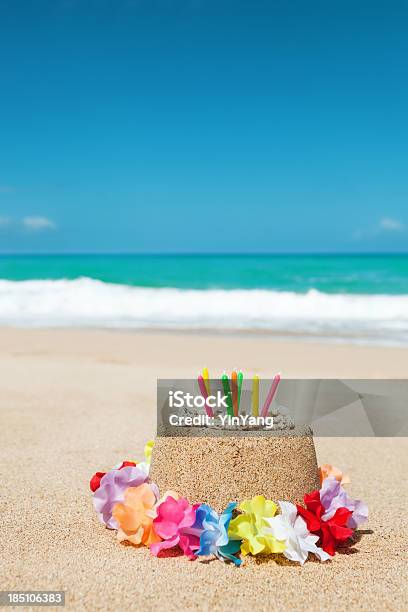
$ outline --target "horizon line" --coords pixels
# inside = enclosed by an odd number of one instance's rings
[[[408,255],[408,250],[406,251],[258,251],[202,251],[198,252],[192,251],[181,252],[167,251],[154,251],[148,252],[126,251],[78,251],[56,252],[8,251],[0,252],[0,257],[33,257],[90,256],[137,256],[141,257],[145,256],[160,257],[173,256],[177,257],[184,256],[189,257],[194,256],[201,257],[214,256],[277,256],[395,256]]]

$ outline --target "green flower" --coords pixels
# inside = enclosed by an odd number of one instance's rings
[[[280,553],[284,551],[286,542],[278,540],[268,532],[269,525],[264,519],[271,518],[275,515],[277,508],[276,504],[270,500],[266,500],[263,495],[252,497],[252,500],[246,500],[241,503],[238,508],[242,513],[230,522],[228,533],[229,538],[235,540],[242,540],[241,551],[243,555],[252,554],[252,555],[263,554]]]

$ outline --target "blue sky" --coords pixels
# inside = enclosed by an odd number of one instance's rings
[[[206,0],[97,0],[0,0],[0,252],[11,252],[306,251],[408,251],[408,77],[408,3],[391,0],[272,1]]]

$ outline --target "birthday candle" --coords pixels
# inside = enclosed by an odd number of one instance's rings
[[[261,411],[261,416],[265,417],[268,413],[269,408],[272,402],[273,398],[275,394],[280,381],[280,374],[277,374],[274,378],[270,389],[264,404]]]
[[[255,417],[259,416],[259,377],[256,375],[253,376],[252,393],[252,416],[256,416]]]
[[[227,413],[229,416],[233,416],[233,411],[231,397],[231,393],[228,376],[227,376],[225,372],[224,373],[221,378],[222,382],[224,395],[227,396]]]
[[[199,375],[198,378],[198,382],[200,390],[201,393],[206,401],[208,397],[208,395],[205,383],[203,376]],[[208,406],[207,401],[205,403],[205,408],[206,412],[209,417],[214,417],[212,407]]]
[[[238,410],[239,412],[240,405],[241,395],[243,379],[243,375],[242,371],[239,371],[238,374]]]
[[[238,416],[238,396],[237,377],[237,373],[235,369],[232,373],[231,377],[232,399],[234,416]]]
[[[202,374],[207,392],[208,395],[211,395],[211,389],[210,384],[209,371],[207,367],[205,367]]]

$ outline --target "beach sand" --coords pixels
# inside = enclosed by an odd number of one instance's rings
[[[372,515],[348,554],[337,554],[330,563],[307,562],[303,568],[285,561],[247,559],[240,569],[216,561],[192,562],[180,557],[156,559],[146,550],[118,544],[114,532],[103,529],[93,512],[88,482],[95,470],[104,470],[124,459],[141,459],[145,441],[154,436],[156,377],[192,377],[205,364],[220,374],[225,367],[238,366],[248,372],[269,375],[277,370],[290,377],[408,377],[408,349],[363,347],[276,340],[272,337],[148,332],[121,332],[74,330],[0,330],[1,391],[1,563],[0,590],[66,590],[67,607],[76,610],[173,610],[182,608],[204,610],[242,609],[267,610],[402,610],[408,606],[406,577],[408,439],[315,439],[318,463],[331,462],[351,475],[350,493],[367,501]]]

